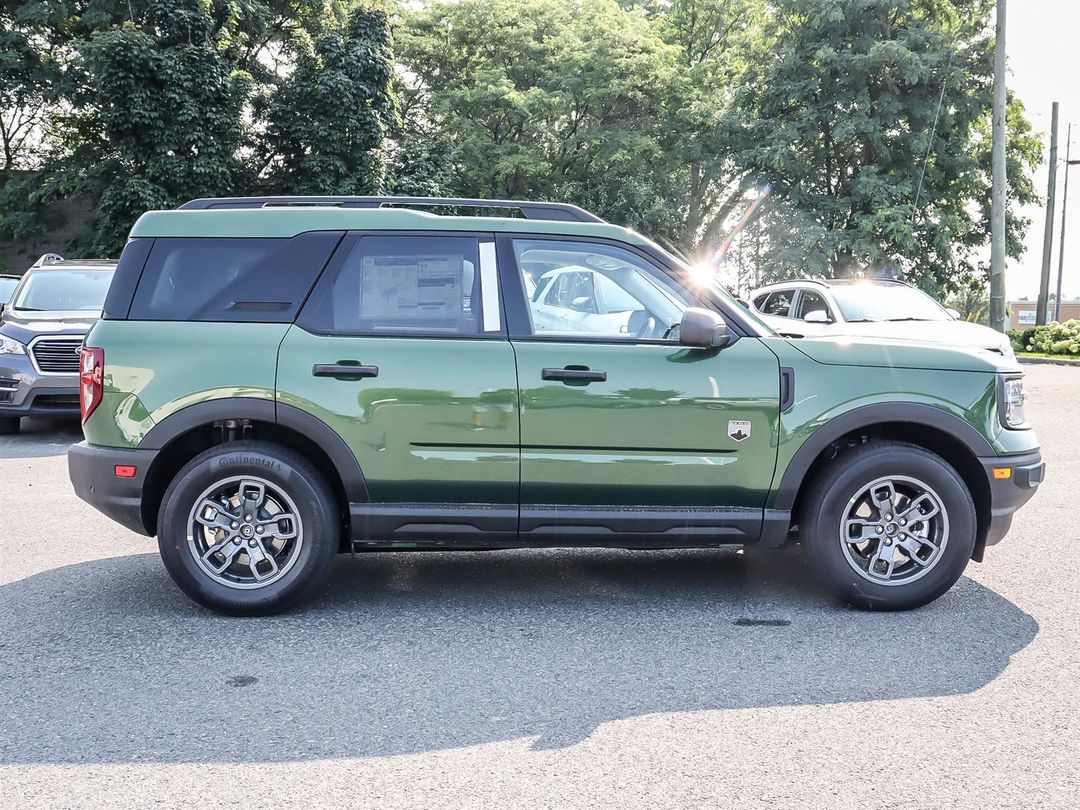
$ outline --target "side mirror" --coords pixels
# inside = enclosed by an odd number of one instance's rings
[[[581,312],[588,312],[589,308],[590,298],[587,296],[577,296],[571,302],[571,309]]]
[[[946,308],[946,312],[955,320],[962,320],[961,313],[957,310],[953,308]]]
[[[679,341],[681,345],[698,348],[722,348],[733,343],[736,337],[719,315],[713,311],[701,308],[691,307],[684,311],[679,328]]]
[[[808,323],[825,324],[831,323],[832,321],[825,310],[812,310],[804,315],[803,321]]]

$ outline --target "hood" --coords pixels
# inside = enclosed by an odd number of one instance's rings
[[[958,320],[937,321],[878,321],[874,322],[833,324],[821,330],[818,334],[831,335],[845,335],[939,343],[949,346],[979,348],[1011,355],[1010,343],[1007,336],[985,326]]]
[[[5,309],[0,324],[0,334],[27,344],[33,338],[43,335],[85,335],[100,318],[100,312],[74,311],[35,312],[31,311]]]
[[[830,365],[843,365],[998,373],[1020,371],[1020,367],[1016,360],[981,348],[906,339],[901,340],[845,335],[820,335],[789,340],[790,345],[817,362]]]

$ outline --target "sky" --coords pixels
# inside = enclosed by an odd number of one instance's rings
[[[1065,142],[1068,123],[1073,122],[1072,159],[1080,159],[1080,0],[1007,0],[1006,49],[1009,73],[1006,85],[1025,103],[1029,121],[1044,140],[1044,161],[1034,177],[1041,202],[1022,211],[1032,220],[1025,241],[1026,249],[1020,261],[1008,261],[1006,273],[1007,294],[1012,299],[1022,296],[1034,298],[1038,295],[1045,217],[1052,101],[1059,101],[1059,158],[1050,291],[1056,288],[1064,177]],[[1072,166],[1065,237],[1065,258],[1063,278],[1063,298],[1080,297],[1080,165]]]

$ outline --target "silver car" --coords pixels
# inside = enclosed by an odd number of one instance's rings
[[[107,260],[66,261],[58,260],[37,263],[23,277],[8,303],[0,303],[0,435],[18,432],[21,418],[29,416],[67,417],[79,415],[79,354],[86,334],[100,316],[116,262]]]
[[[955,311],[947,309],[921,291],[903,282],[878,279],[815,279],[781,282],[754,290],[748,297],[750,308],[778,333],[792,337],[833,336],[838,335],[931,342],[953,346],[984,349],[1009,357],[1014,354],[1007,336],[988,327],[962,320]]]

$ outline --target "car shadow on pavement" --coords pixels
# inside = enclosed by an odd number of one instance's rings
[[[39,458],[64,455],[72,444],[81,441],[83,437],[80,422],[76,418],[60,420],[22,419],[20,433],[13,435],[0,437],[0,459],[31,458]]]
[[[273,618],[238,619],[215,616],[190,603],[170,582],[155,554],[124,556],[61,567],[0,587],[0,764],[98,762],[258,762],[395,755],[530,737],[538,749],[573,745],[605,722],[655,713],[906,699],[970,693],[993,680],[1038,633],[1037,622],[1010,602],[967,577],[935,604],[909,613],[867,614],[836,606],[819,594],[798,551],[739,554],[727,550],[640,552],[590,550],[366,555],[340,559],[321,598],[306,608]]]

